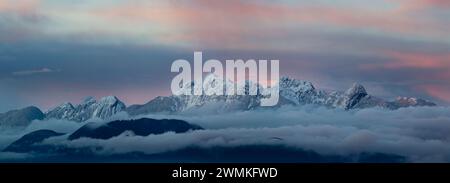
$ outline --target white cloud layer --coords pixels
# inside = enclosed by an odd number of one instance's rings
[[[281,144],[316,151],[323,154],[334,154],[345,155],[363,152],[375,152],[395,154],[405,156],[412,162],[450,162],[450,111],[449,107],[432,107],[408,108],[392,111],[381,109],[368,109],[351,112],[306,106],[301,108],[286,107],[273,111],[252,111],[229,114],[207,116],[193,115],[172,116],[158,115],[151,115],[145,117],[160,118],[180,118],[205,127],[207,130],[195,131],[182,134],[168,133],[143,137],[126,134],[107,140],[100,140],[84,138],[72,141],[61,140],[65,137],[59,137],[48,139],[45,143],[63,144],[72,147],[99,147],[97,152],[101,154],[107,154],[124,153],[138,151],[151,154],[180,149],[191,146],[209,147],[214,146],[234,146],[256,144]],[[124,118],[127,116],[117,116]]]

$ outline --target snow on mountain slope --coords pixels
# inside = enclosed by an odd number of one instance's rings
[[[280,96],[278,105],[273,107],[278,107],[284,105],[304,105],[308,104],[328,107],[331,108],[341,108],[346,110],[367,108],[374,107],[380,107],[390,109],[397,109],[401,107],[418,106],[434,106],[435,104],[426,100],[411,98],[402,98],[392,102],[386,101],[369,94],[361,84],[356,83],[345,92],[335,91],[328,92],[316,89],[311,82],[298,80],[287,77],[282,77],[279,82]],[[261,108],[259,104],[264,95],[265,91],[261,86],[249,81],[238,83],[239,87],[245,84],[246,94],[248,94],[248,90],[253,84],[257,89],[257,95],[192,95],[183,95],[177,96],[159,97],[143,105],[134,105],[127,108],[127,112],[132,115],[155,113],[163,112],[166,113],[175,113],[198,110],[217,113],[233,111],[243,111]],[[205,78],[204,83],[205,86],[210,86],[209,84],[216,82],[218,78],[214,75],[210,75]],[[224,94],[233,83],[232,81],[226,80],[224,83]],[[196,84],[190,83],[192,88]],[[212,88],[206,87],[205,91]],[[183,89],[189,89],[188,85]]]
[[[256,83],[250,81],[240,82],[237,85],[242,87],[235,87],[236,91],[244,93],[246,95],[227,95],[227,91],[234,87],[234,82],[225,79],[223,83],[223,95],[183,95],[161,96],[154,99],[143,105],[132,105],[127,108],[124,103],[114,96],[103,97],[98,101],[92,97],[86,98],[82,103],[75,105],[69,103],[65,103],[50,110],[43,115],[37,107],[31,107],[20,110],[14,110],[0,115],[0,126],[27,126],[32,120],[51,119],[60,119],[81,122],[94,118],[107,119],[120,112],[125,111],[132,116],[144,114],[161,113],[171,114],[176,113],[188,113],[201,114],[220,113],[238,111],[245,111],[263,108],[267,109],[280,107],[286,105],[313,105],[331,108],[340,108],[346,110],[360,109],[378,107],[393,110],[405,107],[430,106],[436,106],[436,104],[426,100],[416,98],[400,97],[393,101],[387,101],[369,94],[365,88],[360,84],[356,83],[345,92],[337,91],[330,91],[318,90],[311,82],[298,80],[287,77],[282,77],[277,84],[280,90],[279,101],[276,106],[268,107],[261,107],[261,99],[267,97],[268,89],[264,88]],[[220,78],[214,75],[210,75],[204,78],[204,93],[211,93],[220,82]],[[184,90],[188,90],[196,84],[192,82],[185,85]],[[256,95],[249,95],[249,88],[256,88]]]
[[[93,97],[89,97],[82,102],[81,104],[74,106],[70,103],[65,103],[53,109],[49,110],[46,114],[46,118],[49,119],[53,118],[58,119],[63,119],[80,122],[88,120],[94,118],[106,119],[119,112],[124,111],[126,107],[124,103],[120,101],[117,97],[113,96],[102,97],[98,102]]]
[[[287,77],[282,77],[277,84],[280,90],[279,102],[276,106],[270,107],[261,107],[260,104],[262,98],[266,97],[267,89],[251,81],[239,82],[236,91],[244,93],[247,95],[227,95],[227,91],[231,90],[235,83],[229,80],[224,80],[220,82],[222,78],[212,74],[205,77],[203,82],[204,94],[200,95],[183,95],[161,96],[154,99],[143,105],[132,105],[127,108],[117,97],[111,96],[105,97],[97,101],[94,98],[90,97],[80,104],[75,106],[70,103],[65,103],[47,112],[45,117],[48,119],[52,118],[69,120],[82,122],[94,118],[106,119],[119,112],[124,111],[131,115],[135,115],[157,113],[164,113],[168,114],[193,112],[194,113],[218,113],[238,111],[246,111],[261,108],[274,108],[286,105],[313,105],[322,106],[330,108],[339,108],[347,110],[378,107],[395,110],[402,107],[419,106],[435,106],[434,103],[422,99],[410,98],[399,98],[394,101],[386,101],[380,98],[370,95],[361,84],[356,83],[345,92],[335,91],[328,91],[318,90],[311,82],[298,80]],[[180,92],[185,93],[187,89],[191,94],[196,83],[192,82],[185,85]],[[223,95],[207,95],[204,93],[213,93],[221,83],[223,86]],[[256,95],[249,95],[249,88],[256,88]]]

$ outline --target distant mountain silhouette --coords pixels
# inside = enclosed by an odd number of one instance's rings
[[[29,125],[33,120],[42,120],[46,117],[45,116],[39,108],[32,106],[21,109],[15,110],[14,110],[1,114],[0,115],[0,127],[21,127]]]
[[[114,121],[104,124],[90,123],[85,125],[73,133],[69,136],[69,140],[72,140],[84,137],[99,139],[108,139],[112,137],[117,136],[127,131],[131,131],[135,135],[142,136],[146,136],[152,134],[161,134],[166,132],[170,132],[181,133],[186,132],[190,130],[199,130],[204,128],[199,126],[191,124],[181,120],[174,120],[166,119],[160,120],[145,118],[134,120],[122,120]]]
[[[38,143],[40,143],[44,140],[51,137],[59,136],[64,135],[64,133],[60,133],[50,130],[39,130],[35,131],[25,135],[11,144],[2,151],[9,152],[14,152],[23,153],[28,152],[39,151],[39,149],[46,148],[42,146],[32,147]]]

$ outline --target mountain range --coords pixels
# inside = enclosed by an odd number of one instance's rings
[[[423,99],[403,97],[399,97],[393,101],[387,101],[367,93],[366,89],[361,84],[355,83],[346,92],[336,91],[327,91],[318,89],[310,82],[298,80],[286,77],[282,77],[279,82],[280,94],[279,103],[275,107],[279,107],[285,105],[292,105],[296,106],[308,104],[333,108],[341,108],[347,110],[368,108],[375,107],[379,107],[393,110],[404,107],[427,106],[437,106],[434,103]],[[258,95],[219,95],[221,96],[214,95],[210,96],[206,95],[189,95],[173,96],[157,97],[145,104],[141,105],[131,105],[126,110],[129,115],[139,115],[153,113],[178,113],[205,109],[209,109],[208,112],[218,112],[216,113],[235,111],[243,111],[261,108],[274,108],[272,107],[260,107],[260,100],[264,97],[263,92],[264,88],[257,86],[258,90]],[[212,74],[205,78],[205,82],[214,82],[217,78]],[[248,89],[250,85],[255,83],[246,82],[245,88]]]
[[[93,97],[89,97],[84,100],[81,104],[75,106],[70,103],[65,103],[50,110],[46,114],[46,118],[49,119],[53,118],[58,119],[64,119],[72,121],[85,121],[92,118],[96,118],[105,119],[113,115],[126,109],[126,105],[122,102],[115,96],[109,96],[101,98],[98,102]]]
[[[270,107],[261,107],[260,102],[263,97],[264,89],[260,86],[249,81],[245,82],[244,89],[248,89],[251,85],[257,85],[258,91],[258,95],[200,95],[160,96],[142,105],[132,105],[128,107],[115,96],[110,96],[104,97],[97,101],[93,97],[89,97],[79,104],[64,103],[44,113],[36,107],[28,107],[23,109],[10,111],[0,115],[0,126],[25,126],[29,124],[34,120],[55,119],[61,119],[80,122],[95,118],[102,119],[106,119],[120,112],[125,112],[132,116],[158,113],[175,114],[191,112],[216,113],[253,110],[263,108],[274,108],[286,105],[300,106],[303,105],[314,105],[332,108],[340,108],[346,110],[352,110],[377,107],[393,110],[405,107],[430,106],[436,106],[435,103],[423,99],[403,97],[399,97],[393,101],[388,101],[378,97],[369,94],[361,84],[355,83],[346,92],[338,91],[327,91],[317,89],[311,82],[298,80],[287,77],[282,77],[279,82],[280,94],[279,102],[276,106]],[[209,75],[204,79],[204,83],[210,84],[217,81],[217,77],[213,75]],[[189,83],[193,86],[196,83]]]
[[[137,136],[147,136],[151,134],[156,135],[168,132],[181,133],[197,130],[202,130],[203,128],[197,125],[188,123],[187,121],[168,119],[156,120],[158,119],[140,118],[142,119],[128,120],[118,120],[105,123],[99,122],[92,122],[84,125],[66,137],[67,140],[74,140],[82,138],[101,139],[109,139],[123,134]],[[34,152],[45,153],[67,151],[68,147],[62,147],[45,144],[39,144],[51,137],[55,137],[65,135],[65,134],[46,129],[40,129],[26,134],[6,147],[2,152],[14,152],[19,153]]]

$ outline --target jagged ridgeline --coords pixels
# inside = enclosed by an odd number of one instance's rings
[[[101,100],[97,101],[93,97],[89,97],[85,99],[82,103],[75,106],[70,103],[65,103],[53,109],[49,110],[46,114],[46,118],[49,119],[53,118],[58,119],[65,119],[73,121],[85,121],[92,118],[96,118],[105,119],[113,115],[126,109],[126,105],[122,102],[115,96],[110,96],[99,99]]]
[[[11,111],[0,115],[0,126],[21,126],[28,125],[32,120],[53,119],[61,119],[82,122],[93,118],[106,119],[120,112],[125,112],[131,115],[141,115],[158,113],[173,114],[198,111],[217,113],[254,110],[261,108],[271,109],[286,105],[300,106],[309,104],[312,105],[351,110],[378,107],[393,110],[404,107],[429,106],[435,106],[436,104],[426,100],[414,98],[400,97],[393,101],[388,101],[369,94],[362,85],[355,83],[346,92],[338,91],[327,91],[317,89],[311,82],[298,80],[286,77],[282,77],[279,82],[280,95],[279,103],[275,106],[271,107],[260,107],[260,101],[263,95],[216,95],[162,96],[156,98],[143,105],[132,105],[128,107],[116,97],[110,96],[102,98],[98,101],[91,97],[86,99],[78,105],[74,105],[70,103],[65,103],[50,110],[44,114],[40,110],[35,107],[29,107],[24,109]],[[214,82],[217,78],[213,75],[208,75],[203,82]],[[255,83],[249,82],[245,82],[246,88],[250,85]],[[260,85],[256,87],[261,90]]]
[[[261,108],[275,108],[286,105],[290,105],[299,106],[308,104],[333,108],[341,108],[347,110],[359,109],[375,107],[379,107],[394,110],[402,107],[419,106],[435,106],[436,104],[426,100],[414,98],[400,97],[393,101],[387,101],[369,94],[362,85],[355,83],[346,92],[336,91],[327,91],[316,89],[311,82],[298,80],[286,77],[282,77],[279,83],[280,93],[280,97],[278,105],[271,107],[260,107],[260,100],[263,96],[261,94],[255,95],[243,95],[245,96],[235,95],[213,96],[203,95],[175,96],[158,97],[143,105],[132,105],[127,108],[127,112],[131,115],[136,115],[163,112],[164,113],[177,113],[196,110],[203,108],[214,109],[219,113],[226,112],[251,110]],[[205,82],[214,82],[215,78],[213,74],[205,78]],[[250,88],[247,86],[254,83],[250,82],[246,82],[246,88]],[[257,86],[256,87],[261,90],[261,87]]]

